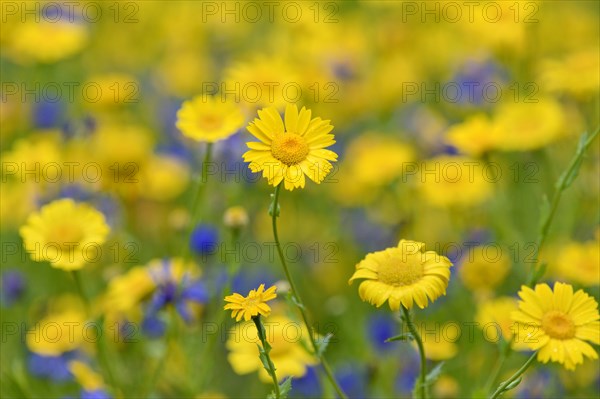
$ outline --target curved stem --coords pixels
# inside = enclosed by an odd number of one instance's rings
[[[516,372],[507,380],[501,383],[496,390],[490,397],[490,399],[495,399],[499,397],[506,389],[506,388],[524,374],[524,373],[535,359],[538,352],[534,352],[531,356],[520,369]]]
[[[415,396],[423,399],[427,399],[426,380],[427,371],[426,366],[426,360],[424,347],[422,339],[413,322],[411,318],[410,312],[402,304],[402,312],[408,328],[410,332],[414,338],[417,344],[420,356],[420,373],[417,384],[415,386]]]
[[[266,363],[262,360],[267,360],[266,361],[267,370],[272,379],[276,398],[279,399],[281,395],[280,392],[279,383],[276,374],[276,369],[271,358],[269,354],[271,349],[270,345],[267,341],[265,334],[265,330],[260,318],[260,314],[259,316],[251,317],[257,329],[258,336],[260,341],[262,345],[261,358],[261,362]],[[264,354],[264,359],[262,357]]]
[[[320,353],[313,330],[312,330],[307,317],[304,304],[299,294],[293,279],[289,271],[283,252],[278,235],[277,225],[278,209],[278,202],[281,187],[283,183],[280,183],[275,189],[272,205],[272,226],[274,239],[279,257],[287,279],[290,285],[290,291],[293,300],[299,310],[304,323],[308,331],[309,338],[315,355],[318,357],[328,379],[332,385],[339,397],[343,399],[347,399],[347,397],[337,382],[329,365],[322,353]]]

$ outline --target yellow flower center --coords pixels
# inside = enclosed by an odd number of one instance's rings
[[[82,229],[78,226],[68,224],[64,224],[56,227],[51,233],[48,238],[48,243],[51,245],[57,245],[63,250],[68,250],[80,245],[82,239],[84,235]]]
[[[287,132],[274,138],[271,149],[272,155],[284,164],[289,166],[298,164],[305,159],[309,152],[309,147],[305,139],[297,134]]]
[[[545,313],[542,318],[542,327],[546,334],[552,338],[561,339],[569,339],[575,337],[575,325],[570,316],[562,311],[553,310]]]
[[[199,117],[198,121],[198,125],[201,129],[208,130],[215,130],[221,127],[223,123],[222,119],[214,115],[203,115]]]
[[[386,284],[394,286],[405,286],[410,285],[420,280],[423,276],[423,266],[417,257],[398,254],[399,256],[391,257],[384,262],[380,262],[378,270],[378,277],[380,281]]]

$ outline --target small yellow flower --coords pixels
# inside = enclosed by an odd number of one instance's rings
[[[399,246],[368,254],[361,262],[356,265],[356,271],[349,281],[350,284],[356,279],[367,279],[359,285],[359,295],[362,300],[379,307],[387,300],[391,310],[399,310],[401,305],[409,310],[413,305],[413,301],[421,308],[425,308],[428,304],[428,297],[433,303],[440,295],[445,295],[450,276],[450,268],[452,264],[449,259],[432,251],[424,251],[424,243],[406,240],[400,240]]]
[[[492,148],[493,144],[492,139],[493,135],[491,134],[494,127],[492,123],[486,115],[482,113],[473,116],[460,123],[449,128],[446,134],[446,139],[450,144],[458,149],[462,153],[472,156],[479,156]]]
[[[259,118],[255,118],[247,127],[248,131],[261,142],[248,142],[249,151],[243,154],[244,161],[250,163],[249,167],[253,173],[263,171],[263,177],[267,178],[269,184],[276,186],[283,182],[286,189],[291,191],[295,188],[305,188],[305,175],[318,184],[323,181],[332,168],[330,161],[337,161],[336,153],[325,148],[335,143],[334,136],[330,133],[333,128],[329,120],[323,120],[319,117],[311,119],[311,111],[303,107],[299,112],[296,105],[287,104],[285,115],[285,124],[275,107],[264,108],[258,111]]]
[[[592,346],[585,341],[600,345],[600,316],[598,312],[598,303],[581,289],[574,293],[572,285],[556,282],[553,290],[546,284],[539,284],[533,289],[522,285],[520,293],[519,310],[512,313],[512,318],[515,323],[515,342],[524,342],[530,349],[539,351],[537,357],[538,361],[546,363],[550,360],[564,365],[566,369],[574,370],[576,365],[582,364],[585,356],[592,359],[598,359],[598,355]]]
[[[176,126],[185,136],[201,142],[208,142],[213,143],[227,138],[241,128],[244,122],[244,117],[241,111],[235,103],[227,101],[220,101],[220,97],[198,96],[190,100],[184,102],[177,113],[177,119]]]
[[[511,269],[511,263],[507,251],[497,250],[493,249],[489,251],[489,247],[483,246],[479,246],[471,249],[459,268],[458,271],[459,276],[465,287],[478,294],[489,294],[504,281]]]
[[[234,206],[227,209],[224,214],[223,218],[223,222],[226,226],[230,228],[237,229],[244,227],[248,224],[249,220],[248,214],[245,208],[241,206]]]
[[[48,261],[53,267],[69,271],[81,269],[87,263],[98,259],[99,247],[104,243],[109,232],[109,228],[102,213],[86,203],[77,203],[71,199],[60,199],[42,207],[39,212],[31,214],[27,220],[25,225],[21,227],[20,234],[23,239],[25,249],[36,262]]]
[[[75,350],[85,344],[85,338],[86,316],[80,307],[80,303],[74,300],[70,300],[73,306],[69,309],[54,309],[46,316],[36,324],[34,328],[27,332],[26,342],[27,348],[32,352],[44,356],[59,356],[64,353]]]
[[[232,318],[236,318],[237,322],[244,316],[244,320],[248,321],[253,317],[259,315],[268,316],[272,309],[265,303],[277,297],[276,296],[276,287],[272,286],[265,291],[264,284],[261,284],[257,290],[251,290],[246,298],[237,293],[225,297],[225,302],[231,302],[224,306],[224,310],[232,310]]]
[[[581,284],[585,286],[592,286],[600,284],[600,251],[598,250],[600,243],[597,239],[582,243],[578,242],[570,242],[561,247],[550,266],[560,277],[565,279],[570,282]]]

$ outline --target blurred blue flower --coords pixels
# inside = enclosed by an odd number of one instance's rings
[[[343,230],[348,230],[352,232],[355,240],[361,247],[362,251],[369,252],[377,251],[383,248],[398,246],[397,235],[394,230],[388,227],[375,223],[369,219],[365,211],[361,209],[353,209],[345,212],[342,220]]]
[[[33,108],[33,120],[35,128],[43,129],[60,128],[64,118],[64,104],[59,101],[49,101],[43,98],[40,101],[36,102]]]
[[[216,251],[218,244],[218,232],[216,228],[210,225],[203,224],[199,224],[193,229],[190,239],[190,246],[193,251],[199,255],[204,256],[212,254]]]
[[[82,390],[81,393],[80,398],[83,399],[112,399],[112,395],[111,397],[107,392],[103,390],[99,389],[97,390],[92,391]]]
[[[159,318],[157,314],[147,314],[142,321],[141,328],[145,335],[151,338],[159,338],[163,336],[166,330],[166,325],[164,321]]]
[[[411,350],[410,352],[405,353],[403,357],[407,360],[403,362],[403,367],[399,372],[396,380],[395,387],[397,391],[401,394],[405,395],[411,393],[414,387],[417,378],[420,372],[420,360],[416,352]]]
[[[10,306],[15,302],[19,300],[25,291],[26,285],[24,275],[20,271],[16,270],[7,270],[2,273],[1,281],[2,280],[1,286],[2,288],[0,299],[3,306]]]
[[[159,272],[152,273],[152,276],[157,286],[148,306],[146,317],[154,317],[162,309],[169,305],[174,306],[182,318],[187,322],[192,322],[192,317],[188,308],[189,302],[194,302],[199,304],[208,302],[209,298],[209,292],[203,281],[197,279],[192,281],[188,273],[184,274],[180,281],[175,279],[172,272],[172,266],[169,260],[165,259]]]
[[[506,83],[508,77],[506,71],[493,61],[489,60],[470,60],[461,66],[459,71],[454,76],[451,82],[446,83],[445,87],[448,91],[447,95],[448,99],[461,105],[476,106],[487,103],[487,105],[494,105],[498,92]],[[457,85],[456,90],[449,85]]]
[[[67,352],[59,356],[44,356],[33,353],[30,354],[28,360],[28,368],[30,373],[35,376],[41,378],[47,378],[53,381],[68,381],[73,379],[68,367],[69,362],[77,358],[78,354],[75,350],[70,352]]]
[[[350,398],[362,399],[368,397],[367,392],[367,374],[366,370],[363,366],[355,364],[348,364],[339,368],[335,375],[338,382],[342,390]]]
[[[385,343],[385,340],[391,337],[398,335],[400,331],[400,326],[389,312],[376,312],[369,317],[367,326],[369,339],[375,350],[381,354],[392,353],[390,350],[396,347],[398,343],[397,341]]]
[[[302,377],[293,379],[292,384],[293,388],[289,396],[292,398],[322,398],[322,390],[316,368],[312,367],[308,367],[306,374]]]
[[[545,369],[541,369],[537,370],[534,370],[527,374],[515,393],[515,399],[542,399],[548,397],[549,392],[553,392],[558,397],[562,397],[561,393],[564,389],[563,387],[556,383],[557,379],[552,377],[551,373]]]

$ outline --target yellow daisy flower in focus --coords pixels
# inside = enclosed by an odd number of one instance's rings
[[[42,207],[39,212],[31,214],[28,218],[25,225],[19,231],[24,243],[25,250],[30,254],[33,260],[38,262],[47,261],[54,267],[67,271],[81,269],[86,263],[98,260],[99,256],[99,246],[104,243],[110,230],[103,214],[88,204],[82,203],[77,203],[71,199],[60,199]]]
[[[261,284],[257,290],[251,290],[247,296],[245,297],[237,293],[225,297],[225,301],[229,303],[223,308],[226,310],[232,310],[232,318],[236,318],[236,321],[240,321],[243,316],[245,321],[249,321],[253,317],[259,315],[268,316],[272,309],[265,303],[277,297],[276,296],[276,286],[272,286],[265,291],[264,284]]]
[[[241,128],[244,122],[244,117],[241,111],[235,103],[227,101],[221,101],[219,97],[214,97],[201,95],[183,103],[177,114],[176,126],[185,136],[201,142],[208,142],[213,143],[227,138]]]
[[[356,265],[356,271],[349,281],[350,284],[356,279],[366,279],[359,285],[359,295],[362,300],[379,307],[387,300],[392,311],[400,310],[400,304],[409,310],[413,305],[413,301],[422,309],[428,305],[428,297],[433,303],[440,295],[445,295],[450,276],[450,268],[452,264],[449,259],[432,251],[424,251],[424,243],[406,240],[400,240],[398,247],[389,248],[385,250],[368,254],[361,262]]]
[[[263,177],[267,178],[269,184],[276,186],[283,182],[286,189],[291,191],[295,188],[305,188],[305,175],[318,184],[323,181],[332,168],[330,161],[337,161],[336,153],[325,148],[335,143],[334,136],[330,133],[333,128],[329,120],[323,120],[319,117],[311,119],[311,111],[303,107],[299,112],[296,105],[288,104],[285,111],[285,124],[275,107],[269,107],[258,111],[259,118],[255,118],[247,127],[248,131],[261,142],[248,142],[249,151],[243,154],[244,161],[250,163],[249,167],[253,173],[263,171]]]
[[[317,358],[309,353],[306,349],[310,345],[308,339],[308,331],[302,324],[280,315],[275,315],[265,322],[266,339],[272,347],[270,356],[277,369],[277,377],[281,383],[286,377],[300,377],[305,376],[308,366],[317,364]],[[258,354],[257,344],[261,344],[252,322],[236,324],[230,331],[226,345],[229,351],[228,360],[235,373],[242,375],[258,371],[260,381],[267,383],[271,382],[271,378],[263,366]]]
[[[538,361],[546,363],[550,360],[564,365],[566,369],[574,370],[577,364],[582,364],[585,356],[592,359],[598,359],[597,351],[585,341],[600,345],[600,316],[598,312],[598,303],[581,289],[574,293],[572,285],[556,282],[553,290],[546,284],[537,284],[534,290],[523,285],[519,294],[521,299],[518,310],[512,313],[512,319],[516,322],[515,341],[527,344],[530,349],[539,351],[537,357]]]

